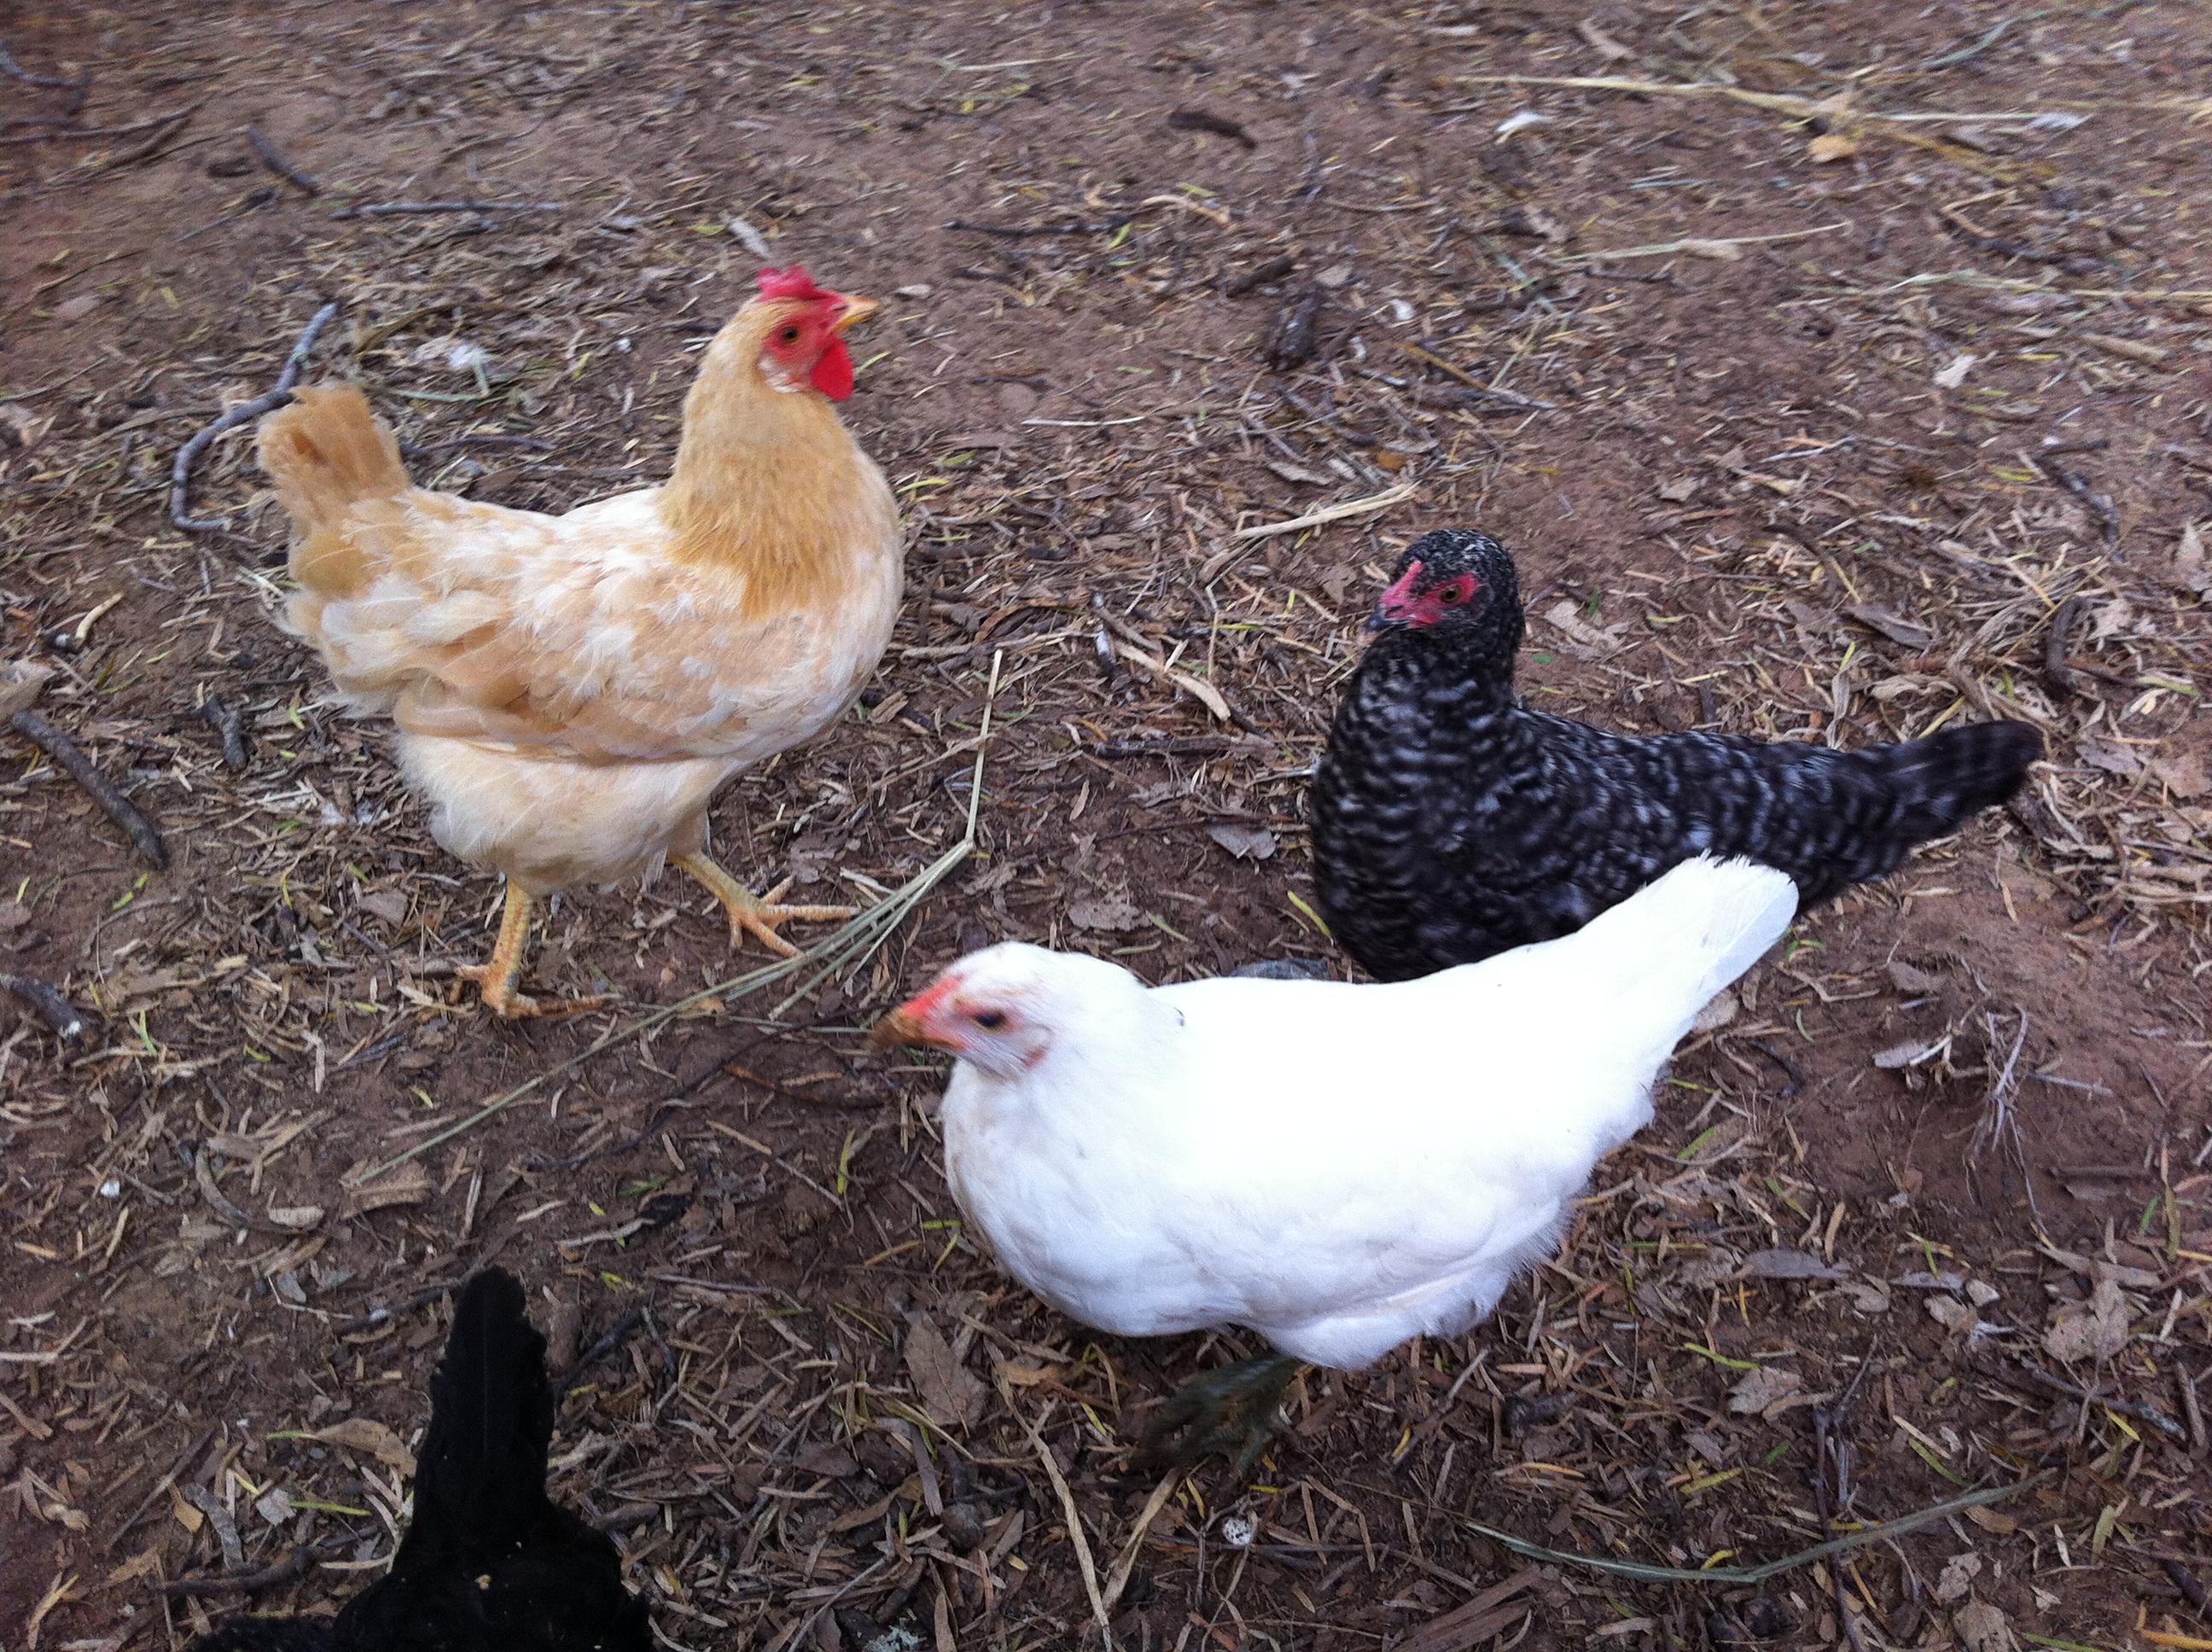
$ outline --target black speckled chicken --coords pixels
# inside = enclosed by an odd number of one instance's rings
[[[544,1370],[545,1340],[526,1319],[524,1291],[514,1277],[495,1268],[476,1275],[463,1291],[444,1357],[432,1382],[432,1407],[414,1481],[412,1520],[388,1575],[353,1600],[327,1625],[299,1618],[233,1617],[197,1643],[194,1652],[650,1652],[653,1643],[646,1605],[623,1586],[619,1556],[611,1538],[548,1499],[544,1482],[556,1406]]]
[[[1944,835],[2016,792],[2044,745],[2034,727],[2014,721],[1960,726],[1913,742],[1849,751],[1700,732],[1632,738],[1524,708],[1514,689],[1515,657],[1525,629],[1513,560],[1503,545],[1480,532],[1447,529],[1425,535],[1406,550],[1369,623],[1376,635],[1341,700],[1309,801],[1318,896],[1336,940],[1378,980],[1404,980],[1570,933],[1680,863],[1699,853],[1749,858],[1789,874],[1807,908],[1896,868],[1914,845]]]

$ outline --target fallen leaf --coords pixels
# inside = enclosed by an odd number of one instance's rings
[[[839,1479],[849,1478],[860,1471],[856,1458],[842,1449],[827,1442],[814,1444],[800,1450],[793,1459],[795,1465],[807,1473]]]
[[[2153,774],[2177,797],[2185,799],[2196,798],[2212,789],[2212,777],[2208,776],[2206,760],[2203,753],[2192,751],[2168,758],[2154,759],[2148,764]]]
[[[1893,1304],[1887,1288],[1879,1281],[1863,1281],[1845,1285],[1844,1289],[1856,1311],[1862,1315],[1869,1316],[1887,1312]]]
[[[1954,1556],[1944,1565],[1934,1588],[1936,1600],[1947,1605],[1963,1600],[1970,1592],[1972,1581],[1980,1574],[1984,1565],[1983,1558],[1978,1553],[1969,1552]]]
[[[312,1229],[321,1222],[325,1213],[324,1208],[319,1206],[289,1207],[271,1206],[267,1211],[268,1220],[277,1225],[298,1230]]]
[[[2177,582],[2184,588],[2200,594],[2212,593],[2212,568],[2208,568],[2206,550],[2198,524],[2192,521],[2185,525],[2174,556],[2174,574]]]
[[[1686,502],[1696,495],[1701,485],[1700,479],[1693,474],[1685,474],[1661,484],[1656,490],[1658,497],[1674,502]]]
[[[28,708],[36,701],[44,685],[55,673],[52,667],[28,662],[0,662],[0,718],[9,717],[15,712]]]
[[[1827,164],[1850,158],[1860,153],[1861,145],[1855,137],[1843,132],[1828,132],[1814,137],[1808,145],[1807,155],[1814,164]]]
[[[905,1362],[925,1409],[939,1424],[969,1425],[980,1420],[988,1393],[987,1386],[956,1358],[947,1341],[934,1326],[926,1320],[912,1324],[906,1337]]]
[[[845,834],[840,831],[832,833],[807,833],[793,839],[787,848],[787,863],[793,880],[804,887],[822,881],[832,864],[842,852]]]
[[[1619,634],[1626,629],[1629,622],[1623,621],[1605,628],[1594,627],[1583,619],[1576,604],[1563,600],[1547,611],[1544,618],[1570,639],[1567,651],[1580,659],[1593,662],[1606,658],[1625,646]]]
[[[1816,1258],[1790,1248],[1770,1248],[1755,1252],[1747,1259],[1747,1269],[1752,1278],[1768,1279],[1797,1279],[1839,1280],[1848,1277],[1849,1269],[1824,1264]]]
[[[1924,1304],[1928,1315],[1948,1330],[1954,1330],[1978,1323],[1978,1316],[1972,1309],[1953,1296],[1939,1293],[1926,1299]]]
[[[1941,985],[1940,978],[1903,961],[1892,960],[1885,967],[1894,987],[1901,993],[1914,995],[1923,994],[1937,991]]]
[[[1936,1048],[1936,1043],[1915,1039],[1875,1053],[1872,1058],[1873,1066],[1884,1070],[1896,1070],[1909,1066]]]
[[[2092,767],[2119,775],[2131,775],[2140,772],[2142,765],[2136,753],[2128,746],[2100,736],[2084,735],[2078,740],[2078,749],[2082,760]]]
[[[1802,1387],[1802,1377],[1796,1372],[1763,1365],[1744,1377],[1729,1390],[1729,1410],[1737,1414],[1765,1412],[1769,1407],[1798,1392]]]
[[[1843,612],[1901,645],[1920,650],[1927,649],[1936,641],[1936,633],[1930,629],[1879,604],[1862,604],[1846,606]]]
[[[62,301],[55,306],[52,313],[54,319],[65,323],[70,323],[82,319],[91,313],[102,301],[99,295],[84,295]]]
[[[2116,597],[2092,610],[2091,642],[2100,641],[2115,636],[2146,635],[2134,608],[2124,597]]]
[[[1697,1287],[1714,1285],[1737,1278],[1744,1263],[1741,1254],[1724,1244],[1713,1243],[1704,1254],[1681,1263],[1676,1272],[1676,1281],[1680,1285]]]
[[[1954,357],[1932,375],[1931,382],[1936,387],[1947,390],[1956,390],[1962,385],[1979,357],[1972,354],[1963,353]]]
[[[2008,1535],[2019,1530],[2019,1522],[2015,1518],[1984,1505],[1977,1505],[1966,1509],[1966,1517],[1975,1525],[1996,1535]]]
[[[1083,896],[1070,901],[1068,910],[1070,920],[1078,928],[1113,932],[1124,932],[1136,927],[1143,917],[1139,908],[1124,894]]]
[[[1693,1034],[1702,1034],[1717,1030],[1733,1022],[1740,1012],[1740,1002],[1733,991],[1724,989],[1710,1001],[1694,1019],[1691,1029]]]
[[[2087,1302],[2062,1303],[2053,1313],[2042,1342],[2045,1353],[2063,1364],[2072,1364],[2092,1357],[2100,1361],[2113,1357],[2125,1345],[2128,1336],[2128,1315],[2118,1281],[2107,1276],[2098,1282]]]
[[[105,1580],[106,1586],[112,1587],[118,1583],[155,1575],[161,1570],[161,1554],[158,1545],[141,1552],[116,1568]]]
[[[1971,1600],[1953,1613],[1953,1626],[1967,1652],[2017,1652],[2017,1643],[2006,1617],[1996,1607],[1978,1600]]]
[[[281,1487],[275,1487],[264,1493],[253,1505],[256,1511],[266,1523],[273,1526],[281,1525],[291,1518],[295,1510],[287,1491]]]
[[[407,896],[398,890],[383,890],[362,896],[356,903],[361,908],[389,923],[396,925],[403,923],[407,916],[409,903]]]
[[[303,1436],[321,1443],[336,1445],[368,1455],[410,1477],[416,1468],[414,1455],[395,1433],[385,1424],[370,1418],[354,1416]]]
[[[1267,860],[1276,853],[1277,841],[1273,833],[1264,828],[1223,823],[1208,827],[1208,836],[1237,859]]]
[[[1043,1368],[1012,1362],[1002,1362],[996,1368],[1000,1375],[1013,1388],[1029,1388],[1053,1380],[1056,1368]]]

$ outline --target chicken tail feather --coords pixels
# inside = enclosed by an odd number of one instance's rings
[[[264,419],[258,432],[258,458],[299,534],[291,559],[293,575],[301,585],[325,596],[352,595],[362,582],[366,568],[343,531],[347,517],[358,505],[404,493],[411,485],[391,429],[376,418],[359,386],[343,384],[302,389],[292,403]]]
[[[432,1414],[419,1455],[415,1488],[415,1521],[406,1541],[434,1550],[456,1547],[498,1554],[524,1541],[550,1515],[544,1479],[556,1411],[544,1367],[545,1339],[526,1318],[524,1291],[513,1275],[491,1268],[472,1277],[462,1291],[443,1360],[431,1382]]]
[[[2045,755],[2044,738],[2033,726],[2015,720],[1964,725],[1868,755],[1879,757],[1885,781],[1900,805],[1897,832],[1914,842],[1948,835],[1976,812],[2008,801],[2024,783],[2028,768]]]
[[[1647,1039],[1663,1057],[1710,1001],[1751,968],[1786,931],[1797,913],[1797,889],[1788,874],[1745,859],[1700,856],[1680,864],[1644,890],[1596,917],[1575,936],[1551,945],[1574,947],[1576,969],[1599,973],[1595,997],[1636,1022],[1616,1029],[1638,1045]]]

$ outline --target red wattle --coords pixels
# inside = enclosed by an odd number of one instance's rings
[[[816,363],[810,376],[811,386],[832,400],[841,401],[848,398],[854,389],[855,370],[851,355],[842,339],[833,339]]]

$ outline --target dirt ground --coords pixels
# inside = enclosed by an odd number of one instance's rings
[[[2212,1555],[2197,1379],[2212,1363],[2208,562],[2212,434],[2210,23],[2194,4],[1436,4],[566,6],[21,4],[4,21],[0,141],[0,657],[56,667],[40,704],[166,834],[162,871],[21,735],[0,731],[0,969],[58,988],[87,1023],[73,1043],[0,995],[0,1647],[171,1647],[228,1609],[331,1612],[388,1558],[450,1285],[492,1260],[523,1276],[573,1377],[556,1444],[556,1493],[616,1532],[669,1645],[766,1649],[1115,1645],[1195,1648],[2204,1647]],[[1855,745],[1985,715],[2034,720],[2051,750],[2024,799],[1810,920],[1680,1059],[1652,1130],[1601,1169],[1572,1242],[1473,1336],[1300,1382],[1286,1433],[1248,1487],[1216,1462],[1163,1485],[1132,1453],[1148,1404],[1240,1339],[1104,1339],[1040,1308],[962,1238],[932,1134],[939,1070],[864,1054],[856,1033],[959,951],[1009,937],[1110,954],[1154,981],[1332,951],[1312,921],[1300,797],[1381,569],[1420,530],[1479,523],[1516,549],[1533,618],[1524,686],[1545,704],[1634,732],[1699,726]],[[339,301],[307,373],[365,384],[427,484],[556,510],[663,474],[694,349],[747,294],[761,249],[884,301],[846,416],[909,512],[909,603],[877,686],[834,735],[743,778],[717,809],[717,837],[740,876],[872,902],[961,844],[982,756],[975,842],[878,952],[787,1005],[802,975],[740,997],[720,913],[677,884],[564,896],[533,959],[538,991],[624,1000],[574,1021],[495,1024],[451,976],[488,949],[498,887],[439,852],[384,755],[384,732],[325,708],[319,665],[276,628],[284,531],[238,428],[193,469],[187,532],[167,501],[179,447],[226,406],[262,394],[316,308]],[[1744,1569],[1985,1486],[2019,1495],[1755,1582]],[[304,1561],[252,1596],[161,1587],[284,1561]],[[1396,490],[1391,501],[1280,537],[1237,532]]]

